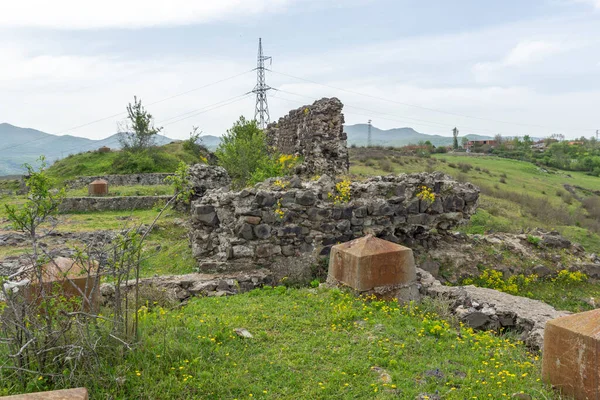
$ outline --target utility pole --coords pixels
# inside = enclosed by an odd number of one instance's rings
[[[596,132],[596,140],[599,140],[600,130],[597,129]]]
[[[272,57],[263,55],[262,40],[260,37],[259,42],[257,62],[257,83],[252,92],[256,94],[255,119],[261,129],[265,129],[270,120],[267,99],[267,91],[271,89],[266,83],[265,70],[265,60],[272,60]]]
[[[369,118],[368,123],[368,134],[367,143],[367,147],[371,147],[372,145],[372,132],[371,134],[372,126],[372,122]]]

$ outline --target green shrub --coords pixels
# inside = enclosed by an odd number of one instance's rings
[[[266,160],[269,156],[265,139],[263,132],[259,128],[256,121],[247,121],[242,115],[227,132],[223,137],[215,153],[218,159],[218,164],[226,169],[232,179],[234,186],[239,187],[245,186],[250,180],[254,172],[261,167],[266,169],[268,162]]]

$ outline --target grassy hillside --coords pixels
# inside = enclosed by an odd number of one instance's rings
[[[541,381],[539,357],[530,353],[512,337],[498,337],[488,332],[477,333],[444,319],[432,302],[402,307],[395,302],[373,301],[335,290],[321,289],[291,289],[281,286],[276,288],[266,288],[241,295],[223,298],[199,298],[191,300],[187,306],[170,310],[151,302],[140,310],[141,342],[137,350],[111,358],[103,358],[99,375],[78,377],[76,384],[89,388],[92,398],[196,399],[331,399],[352,399],[503,398],[522,391],[538,398],[557,398]],[[51,377],[34,377],[28,391],[53,388]],[[0,394],[17,393],[22,390],[6,379],[0,379]],[[237,337],[235,328],[245,328],[255,337],[248,339]]]
[[[184,150],[182,141],[161,146],[154,147],[141,154],[129,154],[122,151],[113,151],[106,153],[94,151],[72,155],[58,161],[48,168],[48,175],[60,181],[74,178],[78,176],[87,176],[111,174],[164,172],[171,172],[175,171],[180,161],[190,164],[201,162],[201,157],[206,159],[208,155],[205,151],[198,155]]]
[[[600,252],[600,222],[597,215],[598,210],[596,204],[600,199],[589,191],[600,189],[600,178],[587,175],[583,173],[539,168],[531,163],[489,156],[467,156],[437,155],[429,159],[401,156],[392,150],[374,149],[351,149],[351,173],[360,176],[366,176],[390,173],[408,173],[430,171],[441,171],[449,174],[460,181],[469,181],[479,186],[482,192],[479,210],[465,229],[470,233],[482,233],[489,230],[505,232],[516,232],[537,227],[557,230],[570,239],[581,244],[590,252]],[[576,186],[590,190],[576,190],[575,195],[568,192],[563,185]]]

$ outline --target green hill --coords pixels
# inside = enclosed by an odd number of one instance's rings
[[[60,181],[71,179],[80,176],[115,174],[166,172],[174,172],[181,161],[190,164],[198,163],[209,158],[210,154],[205,149],[196,155],[184,149],[183,142],[176,142],[160,146],[153,147],[141,153],[127,153],[119,150],[104,153],[96,151],[92,151],[71,155],[52,164],[48,169],[48,175]]]

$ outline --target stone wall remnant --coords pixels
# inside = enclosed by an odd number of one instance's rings
[[[349,159],[347,145],[347,137],[343,130],[344,117],[342,113],[343,103],[338,99],[334,97],[320,99],[309,105],[290,111],[288,115],[281,118],[277,121],[268,125],[265,132],[269,145],[275,147],[280,153],[289,154],[296,154],[303,157],[303,162],[297,169],[297,174],[311,176],[321,174],[326,174],[333,176],[347,174],[349,169]]]
[[[166,202],[173,196],[164,195],[162,196],[133,196],[111,197],[68,197],[63,200],[59,207],[59,213],[81,212],[98,211],[126,211],[138,209],[150,209],[160,202]]]
[[[88,176],[81,176],[66,182],[65,186],[70,189],[75,189],[87,187],[90,182],[101,179],[107,181],[110,186],[127,186],[142,185],[146,186],[155,185],[161,185],[165,184],[164,179],[168,176],[174,175],[171,173],[143,173],[141,174],[120,174],[110,175]]]
[[[444,286],[429,273],[417,267],[417,277],[422,295],[441,298],[450,302],[450,311],[458,317],[460,321],[474,329],[499,331],[505,329],[520,332],[522,340],[529,346],[535,349],[541,349],[544,341],[544,329],[548,321],[570,314],[570,312],[557,310],[553,307],[541,301],[509,294],[492,289],[473,286]]]
[[[270,180],[240,191],[210,190],[199,200],[191,203],[192,227],[190,236],[193,253],[197,260],[201,271],[226,271],[270,267],[278,275],[305,279],[312,263],[329,253],[331,246],[370,234],[389,241],[409,246],[428,241],[432,230],[442,233],[468,220],[477,208],[479,190],[470,183],[460,183],[439,172],[369,178],[364,181],[349,183],[349,201],[340,202],[334,199],[337,190],[335,181],[324,174],[319,180],[303,182],[296,178],[285,181]],[[418,196],[424,186],[436,194],[433,201],[423,200]]]
[[[560,391],[562,395],[576,399],[600,399],[600,367],[598,366],[600,337],[600,308],[595,310],[579,313],[551,320],[546,323],[544,334],[542,369],[542,375],[545,381]]]
[[[361,238],[333,246],[331,250],[327,280],[328,284],[333,285],[341,284],[349,287],[362,294],[374,294],[384,298],[396,298],[400,301],[404,302],[418,299],[416,280],[415,260],[411,249],[394,243],[377,238],[370,235]]]

